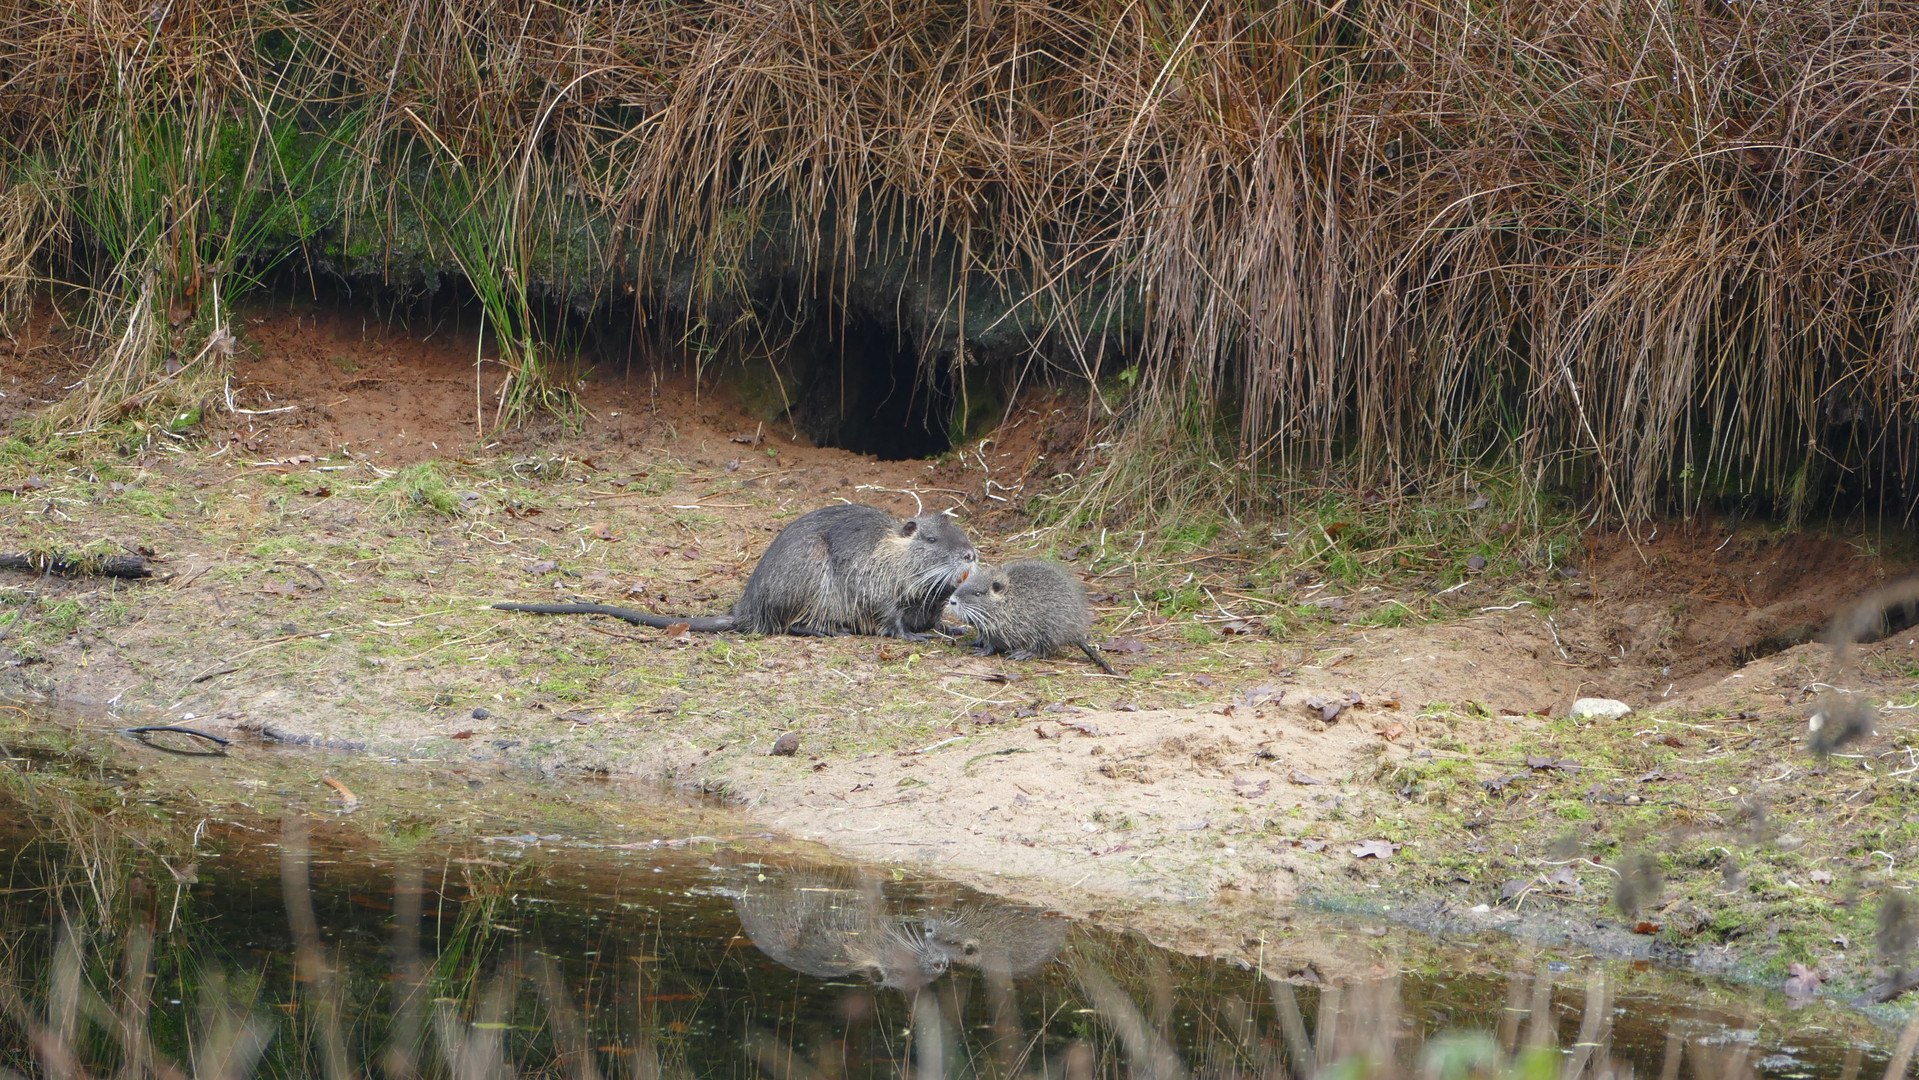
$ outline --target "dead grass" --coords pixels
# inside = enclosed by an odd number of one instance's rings
[[[1030,343],[1032,361],[1103,385],[1122,463],[1093,477],[1092,505],[1135,509],[1197,482],[1240,511],[1271,499],[1266,471],[1352,463],[1366,483],[1399,486],[1433,460],[1503,462],[1536,486],[1570,484],[1594,497],[1595,512],[1630,517],[1710,498],[1756,497],[1795,519],[1843,497],[1902,490],[1915,461],[1909,364],[1919,320],[1915,201],[1905,177],[1919,148],[1909,47],[1919,28],[1902,5],[1814,0],[1765,8],[1557,4],[1220,7],[918,1],[875,8],[730,3],[589,8],[490,2],[427,15],[409,3],[284,5],[207,1],[171,5],[157,26],[146,4],[95,5],[87,16],[22,1],[4,9],[4,192],[41,229],[0,262],[12,274],[59,222],[78,217],[76,259],[111,300],[95,327],[145,382],[163,367],[150,325],[293,256],[344,272],[410,275],[458,266],[482,296],[509,379],[496,411],[556,400],[533,301],[548,294],[588,308],[631,286],[645,315],[680,303],[690,323],[777,341],[780,321],[840,320],[855,275],[882,267],[937,281],[921,336],[925,363],[956,362],[983,312]],[[790,264],[797,307],[778,316],[754,306],[745,265]],[[89,192],[154,193],[111,214],[88,208]],[[1198,448],[1162,459],[1169,436]]]

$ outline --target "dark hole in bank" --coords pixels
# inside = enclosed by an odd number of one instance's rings
[[[797,427],[819,446],[838,448],[887,460],[919,459],[938,455],[951,447],[948,428],[954,401],[951,375],[943,363],[923,372],[912,338],[871,320],[853,316],[833,336],[817,333],[802,337],[794,346],[807,352],[794,357],[802,373],[792,416]]]
[[[939,456],[952,446],[949,431],[958,395],[944,358],[922,370],[915,337],[878,318],[848,312],[842,319],[816,316],[787,341],[778,359],[790,405],[785,417],[817,446],[839,448],[889,461]],[[676,345],[687,331],[671,309],[645,329],[636,329],[636,312],[631,300],[613,297],[585,310],[552,296],[534,297],[540,336],[551,344],[562,367],[634,371],[659,363],[675,365]],[[269,280],[278,300],[365,311],[370,316],[418,334],[472,330],[485,321],[484,312],[469,283],[453,273],[408,290],[374,282],[283,270]]]

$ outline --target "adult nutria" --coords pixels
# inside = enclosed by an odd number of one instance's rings
[[[1063,944],[1068,926],[1067,920],[1041,910],[983,901],[926,916],[924,937],[930,948],[951,964],[961,964],[1009,978],[1028,976],[1052,960]]]
[[[877,986],[909,991],[921,989],[944,975],[950,965],[946,952],[933,946],[926,930],[896,915],[886,903],[877,880],[869,871],[853,877],[821,868],[741,878],[737,886],[728,890],[745,933],[765,955],[790,968],[824,980],[856,975]]]
[[[726,615],[688,618],[655,615],[625,608],[596,604],[494,604],[497,609],[547,614],[603,614],[657,629],[685,622],[692,631],[828,636],[863,634],[922,640],[937,626],[949,595],[978,566],[975,548],[950,516],[929,512],[904,521],[872,506],[848,504],[825,507],[802,515],[780,532],[759,560],[741,596]]]
[[[1017,661],[1047,657],[1061,646],[1076,645],[1107,674],[1118,674],[1087,640],[1093,617],[1082,586],[1064,566],[1048,560],[1026,560],[998,568],[984,568],[968,577],[947,602],[952,613],[976,631],[975,651],[979,656],[1005,652]]]

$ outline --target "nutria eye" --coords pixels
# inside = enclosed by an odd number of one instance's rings
[[[1005,587],[1003,582],[994,582],[991,588],[993,593],[1002,593]]]

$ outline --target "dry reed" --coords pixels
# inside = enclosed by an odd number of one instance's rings
[[[76,132],[129,133],[138,116],[208,101],[256,132],[290,124],[338,141],[352,166],[311,173],[331,213],[293,230],[302,244],[401,243],[401,212],[445,198],[421,246],[475,278],[510,365],[536,363],[544,348],[526,320],[530,287],[596,297],[623,281],[639,287],[642,311],[750,307],[742,259],[785,260],[798,287],[799,318],[840,319],[862,272],[892,266],[922,284],[895,296],[928,363],[956,363],[983,335],[1013,333],[1030,357],[1084,377],[1132,370],[1115,414],[1145,456],[1171,432],[1204,433],[1198,456],[1251,470],[1222,482],[1231,506],[1266,498],[1257,470],[1345,463],[1387,482],[1432,461],[1501,457],[1532,479],[1581,483],[1604,512],[1631,517],[1706,497],[1757,496],[1796,516],[1836,493],[1874,492],[1903,506],[1913,475],[1919,317],[1919,9],[1881,0],[1337,4],[1214,4],[1207,0],[890,0],[887,4],[439,2],[257,4],[220,0],[62,5],[0,2],[0,130],[16,177],[32,162],[75,185]],[[1097,504],[1149,505],[1191,485],[1191,469],[1103,473]],[[286,200],[295,170],[280,161],[249,173]]]

